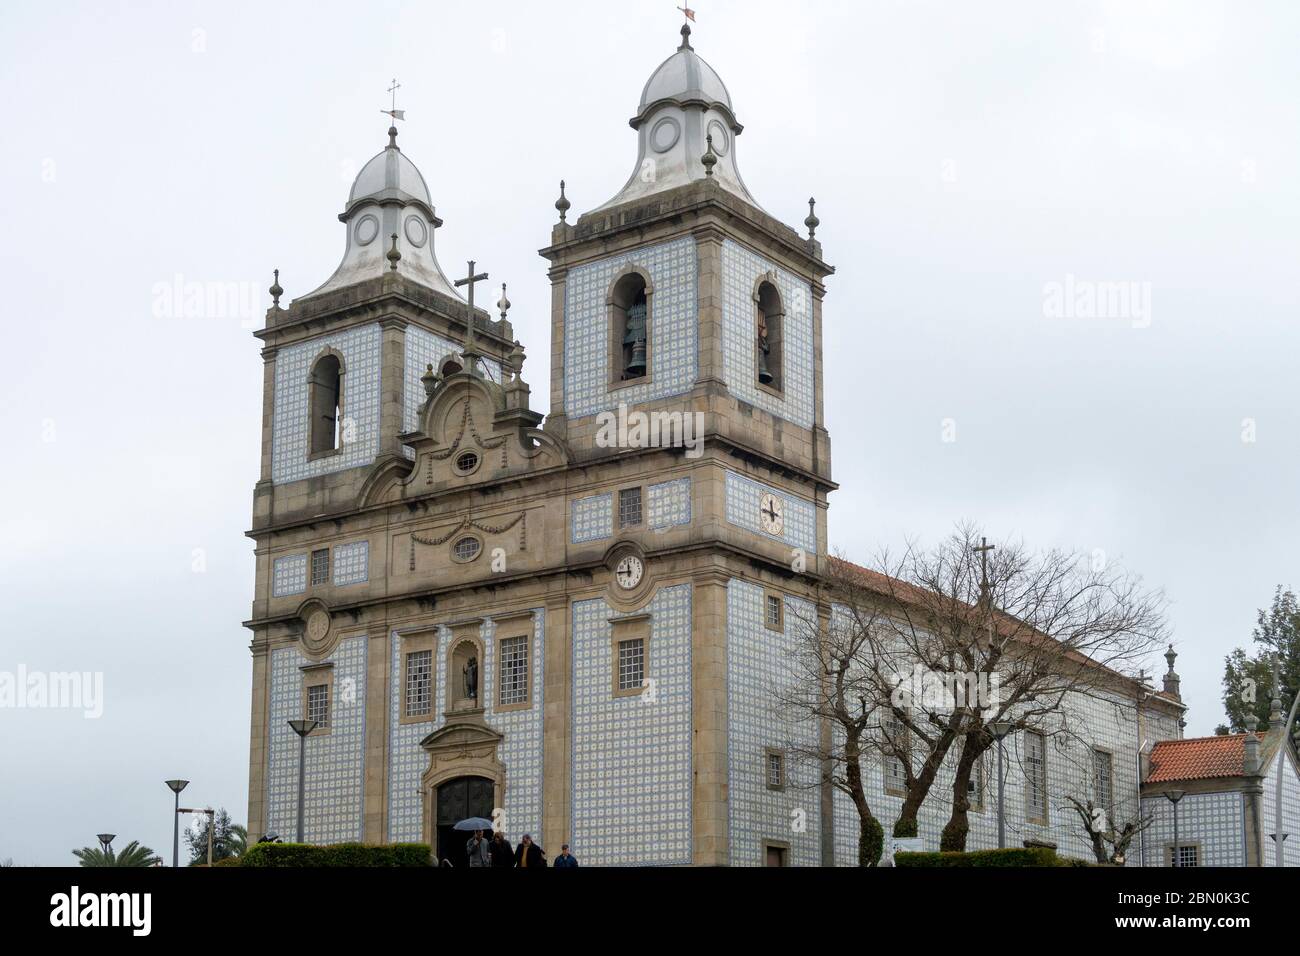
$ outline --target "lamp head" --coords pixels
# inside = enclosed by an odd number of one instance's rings
[[[166,784],[175,794],[179,794],[188,785],[189,781],[185,780],[167,780]]]
[[[1186,794],[1186,791],[1180,790],[1168,790],[1170,791],[1165,791],[1164,796],[1172,803],[1176,805]]]

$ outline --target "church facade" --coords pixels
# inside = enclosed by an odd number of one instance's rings
[[[256,589],[251,620],[253,675],[248,832],[291,839],[296,825],[300,742],[290,720],[316,721],[305,739],[304,839],[315,843],[426,841],[451,860],[465,842],[450,826],[466,816],[493,817],[513,841],[528,832],[553,855],[566,842],[585,865],[807,865],[856,863],[857,821],[848,802],[785,758],[792,731],[778,722],[769,703],[799,620],[831,618],[821,581],[832,479],[822,380],[823,282],[829,277],[811,208],[804,235],[771,217],[751,195],[735,161],[740,126],[726,85],[692,47],[685,27],[680,46],[649,78],[632,122],[639,149],[632,177],[612,200],[571,220],[563,188],[545,257],[552,287],[549,416],[534,411],[503,288],[494,314],[476,306],[474,264],[463,281],[449,281],[433,252],[439,221],[427,183],[390,134],[389,144],[360,171],[340,217],[348,234],[342,263],[323,285],[282,308],[278,281],[261,339],[265,364],[261,472],[254,494]],[[1114,754],[1113,785],[1137,805],[1142,746],[1181,735],[1179,696],[1134,683],[1131,692],[1089,713],[1100,748]],[[1055,802],[1041,820],[1016,804],[1023,783],[1007,788],[1014,837],[1051,839],[1076,856],[1087,849]],[[888,829],[891,818],[887,766],[871,767],[872,802]],[[991,812],[973,813],[971,848],[992,845]],[[946,813],[921,817],[922,839],[935,844]]]

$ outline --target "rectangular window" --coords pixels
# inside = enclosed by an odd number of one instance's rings
[[[1047,788],[1045,739],[1042,734],[1026,730],[1025,737],[1026,809],[1026,816],[1029,820],[1045,823],[1047,819]]]
[[[640,487],[621,489],[619,493],[619,524],[620,528],[636,526],[642,524],[642,496]]]
[[[1198,846],[1193,844],[1191,845],[1181,845],[1176,848],[1176,861],[1175,865],[1179,867],[1195,867],[1199,866],[1199,859]]]
[[[767,790],[783,790],[785,786],[785,774],[784,755],[781,751],[769,750],[765,754],[766,765],[765,769]]]
[[[311,555],[311,585],[316,586],[323,585],[329,583],[330,552],[327,548],[313,551]]]
[[[317,684],[307,687],[307,710],[306,719],[310,721],[317,721],[318,729],[328,727],[329,723],[329,697],[327,684]]]
[[[428,716],[432,710],[432,650],[421,650],[407,654],[405,702],[407,716]]]
[[[882,722],[882,744],[885,751],[885,757],[883,765],[884,775],[884,787],[886,792],[897,795],[906,794],[906,773],[902,758],[894,755],[889,751],[907,753],[909,742],[906,725],[900,720],[892,715],[887,715]]]
[[[983,809],[984,778],[984,766],[983,753],[972,764],[967,786],[967,799],[970,810],[979,811]]]
[[[783,630],[783,600],[780,595],[767,594],[765,604],[765,626],[770,629],[777,630]]]
[[[527,638],[523,636],[502,639],[499,646],[500,652],[500,663],[499,702],[500,706],[510,706],[528,703],[528,651]]]
[[[1112,773],[1113,769],[1112,755],[1106,751],[1094,750],[1093,755],[1094,789],[1094,806],[1101,808],[1111,808],[1113,799]]]
[[[639,638],[619,642],[617,659],[618,667],[618,690],[622,691],[639,690],[644,683],[645,669],[644,640]]]

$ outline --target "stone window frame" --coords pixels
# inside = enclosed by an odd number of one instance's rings
[[[972,764],[970,781],[977,783],[973,790],[968,788],[968,811],[982,813],[985,809],[985,794],[987,787],[987,780],[985,772],[985,757],[988,751],[982,751]]]
[[[1025,775],[1025,784],[1024,805],[1026,822],[1047,826],[1049,813],[1049,797],[1048,793],[1049,779],[1047,760],[1048,756],[1047,737],[1043,732],[1026,729],[1025,734],[1025,746],[1023,760]],[[1034,782],[1030,776],[1029,739],[1035,736],[1040,742],[1041,764],[1040,768],[1042,799],[1042,815],[1034,815],[1031,796],[1034,790]]]
[[[478,560],[485,551],[485,542],[482,535],[472,531],[465,531],[454,536],[449,547],[449,556],[454,563],[460,565],[468,565]],[[467,538],[476,540],[479,547],[472,557],[464,558],[458,555],[457,546]]]
[[[617,488],[613,503],[615,533],[627,530],[645,529],[647,521],[647,492],[645,484],[634,484]],[[623,524],[622,505],[623,493],[634,490],[638,492],[640,520],[634,523]]]
[[[613,276],[608,286],[605,300],[606,312],[606,322],[609,338],[609,364],[608,391],[653,383],[654,313],[654,284],[646,267],[634,264],[628,264]],[[622,338],[626,331],[624,318],[618,313],[626,311],[616,298],[619,286],[628,278],[635,275],[643,281],[646,301],[646,371],[644,375],[631,379],[622,379]]]
[[[881,756],[882,780],[882,789],[887,795],[907,797],[904,775],[904,787],[890,787],[891,776],[890,767],[892,760],[902,762],[903,758],[886,754],[882,752]],[[889,720],[897,723],[902,730],[902,748],[906,753],[910,753],[911,747],[910,729],[905,721],[891,714],[882,718],[882,745],[885,737],[884,721]]]
[[[785,630],[785,621],[784,614],[785,596],[782,592],[772,589],[765,589],[762,613],[764,628],[774,632],[784,634]],[[768,610],[773,600],[777,600],[778,614],[778,620],[774,625],[769,619]]]
[[[401,667],[399,692],[401,704],[399,711],[399,724],[426,723],[437,720],[437,707],[438,635],[436,626],[410,634],[402,634],[400,638]],[[408,687],[410,655],[422,652],[430,652],[430,705],[428,714],[409,714],[408,709],[407,691]]]
[[[648,613],[633,616],[611,619],[611,693],[614,698],[632,697],[641,695],[648,687],[651,657],[651,618]],[[640,639],[642,643],[642,682],[638,687],[621,689],[619,668],[620,644]]]
[[[346,387],[347,363],[344,354],[334,347],[325,347],[312,359],[307,370],[307,450],[307,460],[310,462],[338,455],[342,452],[346,444],[343,438],[343,423],[346,418],[346,406],[347,396]],[[333,357],[337,362],[339,367],[338,378],[339,382],[336,424],[339,438],[337,446],[317,451],[312,451],[315,424],[313,402],[314,378],[318,364],[327,357]]]
[[[1195,851],[1197,861],[1194,867],[1184,867],[1187,868],[1205,868],[1205,859],[1202,840],[1180,838],[1177,845],[1180,848],[1190,848]],[[1174,840],[1170,839],[1163,842],[1163,859],[1165,867],[1173,867]]]
[[[533,705],[534,691],[532,673],[534,648],[532,639],[533,633],[530,614],[527,626],[502,627],[499,623],[493,638],[495,643],[494,665],[496,669],[495,680],[495,699],[493,703],[495,713],[507,713],[531,709]],[[506,640],[522,639],[524,650],[524,700],[513,704],[502,704],[502,698],[504,689],[503,670],[504,661],[503,646]]]
[[[1090,765],[1092,788],[1092,796],[1095,806],[1104,808],[1109,813],[1114,801],[1115,788],[1114,759],[1114,752],[1108,748],[1093,745],[1090,749]],[[1097,756],[1106,756],[1109,769],[1110,800],[1103,804],[1098,800],[1096,764]]]
[[[309,586],[313,588],[328,586],[331,582],[332,560],[331,546],[311,549],[308,556],[308,574]],[[316,557],[324,553],[324,572],[321,580],[317,580],[317,572]]]
[[[786,791],[788,779],[788,765],[786,753],[783,749],[771,747],[765,747],[764,752],[763,773],[766,790],[781,792]],[[779,774],[780,780],[778,784],[773,784],[771,780],[771,760],[774,756],[779,760]]]
[[[761,391],[781,400],[785,400],[784,383],[784,332],[786,309],[776,272],[771,270],[758,276],[753,286],[752,297],[754,304],[753,339],[754,359],[754,376],[753,385]],[[768,385],[758,381],[759,362],[758,327],[760,317],[768,319],[769,347],[776,360],[773,376],[775,385]],[[764,286],[769,286],[776,297],[776,312],[769,314],[764,312],[762,305],[762,291]],[[775,319],[775,335],[772,334],[773,326],[771,319]]]
[[[309,688],[325,685],[326,705],[326,718],[324,723],[310,732],[309,737],[330,735],[334,723],[335,699],[335,669],[332,661],[303,665],[299,668],[302,675],[301,696],[301,719],[308,720],[309,706]]]

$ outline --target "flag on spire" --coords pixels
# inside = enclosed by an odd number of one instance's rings
[[[684,13],[686,20],[693,22],[696,20],[695,11],[688,7],[677,7],[678,10]]]

